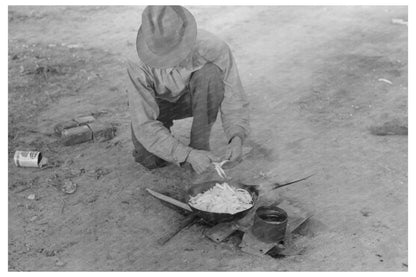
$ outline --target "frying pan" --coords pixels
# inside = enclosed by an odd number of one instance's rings
[[[215,180],[193,185],[187,190],[186,200],[189,205],[183,204],[188,206],[187,211],[190,207],[192,211],[177,228],[169,232],[159,239],[159,243],[163,245],[171,239],[176,234],[181,230],[194,222],[197,217],[204,219],[209,224],[214,225],[220,223],[227,222],[240,219],[247,215],[255,206],[260,194],[260,190],[255,186],[249,186],[237,181],[228,181],[229,185],[238,188],[244,189],[250,193],[253,201],[253,206],[248,209],[239,212],[235,214],[218,213],[203,211],[192,207],[189,203],[190,198],[195,196],[199,193],[202,193],[213,187],[217,183],[223,183],[224,180]],[[274,183],[270,185],[272,190],[302,181],[307,179],[314,175],[314,174],[304,178],[289,182],[284,184]],[[161,199],[159,195],[159,199],[166,201],[166,199]],[[184,208],[181,205],[179,207]],[[152,193],[153,196],[156,196]]]
[[[251,195],[253,203],[251,207],[247,209],[234,214],[223,213],[209,212],[197,209],[190,205],[189,204],[190,198],[195,196],[200,193],[203,193],[211,188],[215,186],[216,183],[222,183],[225,181],[209,181],[198,184],[195,184],[190,187],[187,192],[187,196],[186,200],[191,209],[200,217],[204,219],[207,223],[214,224],[231,221],[242,218],[254,207],[259,195],[259,191],[255,186],[251,186],[238,182],[227,182],[230,186],[246,190]]]
[[[255,205],[261,191],[255,186],[251,186],[238,182],[232,181],[228,181],[229,185],[234,187],[243,189],[249,192],[251,196],[253,201],[252,206],[248,209],[239,212],[235,214],[219,213],[203,211],[195,208],[189,203],[190,198],[195,196],[200,193],[203,193],[213,187],[217,183],[223,183],[225,180],[214,180],[192,185],[187,191],[187,196],[186,200],[188,204],[194,213],[205,220],[208,223],[214,224],[231,221],[243,218]],[[307,179],[311,177],[316,174],[313,174],[306,177],[282,184],[278,183],[274,183],[269,185],[272,190],[290,185],[296,183],[300,182]]]

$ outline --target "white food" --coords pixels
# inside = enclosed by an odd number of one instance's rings
[[[200,193],[195,196],[190,198],[189,205],[199,210],[217,213],[221,213],[234,214],[252,207],[253,203],[251,195],[246,190],[230,186],[226,183],[221,184],[217,183],[213,187],[203,193]]]

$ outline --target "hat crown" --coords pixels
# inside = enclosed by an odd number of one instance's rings
[[[147,6],[142,14],[142,22],[137,34],[136,41],[136,48],[139,58],[147,65],[156,68],[166,68],[176,66],[186,58],[192,50],[196,42],[197,36],[197,25],[194,17],[187,9],[181,6]]]
[[[181,6],[148,6],[144,11],[142,15],[142,25],[143,31],[147,36],[146,43],[150,51],[157,55],[163,55],[168,53],[174,49],[182,40],[186,28],[189,23]]]

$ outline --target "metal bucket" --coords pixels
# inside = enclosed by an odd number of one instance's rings
[[[268,243],[281,241],[285,239],[286,228],[288,220],[288,216],[286,212],[282,209],[275,206],[264,206],[258,208],[255,213],[254,222],[252,229],[252,233],[260,240]]]

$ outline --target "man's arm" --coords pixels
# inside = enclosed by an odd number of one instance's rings
[[[225,91],[224,95],[224,99],[221,106],[221,114],[224,130],[230,143],[235,136],[240,137],[242,142],[243,142],[249,132],[249,118],[247,97],[242,86],[237,67],[234,58],[228,45],[224,42],[208,32],[201,30],[200,34],[203,39],[201,45],[200,43],[201,54],[205,59],[217,65],[224,73],[224,87]]]
[[[223,65],[225,72],[224,80],[225,88],[224,100],[221,106],[221,111],[223,124],[225,131],[230,142],[234,136],[240,136],[242,143],[249,132],[249,118],[247,97],[242,86],[237,67],[234,58],[227,44],[224,50],[223,48],[223,53],[218,62],[218,63]]]
[[[153,82],[150,75],[145,68],[133,63],[129,63],[127,69],[129,77],[131,81],[131,86],[128,90],[129,102],[129,108],[132,122],[132,126],[137,139],[148,151],[165,160],[174,163],[178,165],[186,160],[192,148],[186,146],[172,136],[168,129],[164,127],[162,123],[157,120],[159,113],[159,108],[155,99],[155,93],[152,87]]]

